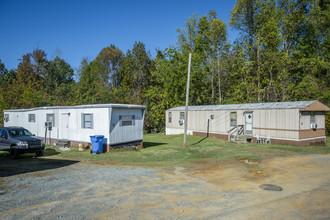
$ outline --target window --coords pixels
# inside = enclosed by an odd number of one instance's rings
[[[28,117],[28,122],[35,122],[35,114],[29,114]]]
[[[135,115],[121,115],[119,116],[120,126],[134,126],[135,124]]]
[[[170,111],[168,117],[168,122],[171,123],[172,121],[172,115]]]
[[[235,112],[231,112],[230,115],[230,126],[233,127],[237,125],[237,113]]]
[[[180,120],[184,120],[184,112],[180,112]]]
[[[7,130],[9,131],[11,137],[15,137],[28,136],[32,136],[32,133],[25,129],[19,128],[15,128]]]
[[[53,114],[46,114],[46,122],[51,122],[52,123],[52,127],[55,127],[55,115]]]
[[[9,121],[9,114],[4,114],[4,121],[7,122]]]
[[[86,114],[83,113],[82,116],[82,128],[86,128],[93,129],[93,114],[90,113]]]
[[[311,116],[310,121],[311,119],[311,124],[315,123],[315,112],[311,112]]]

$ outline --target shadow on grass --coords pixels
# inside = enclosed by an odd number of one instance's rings
[[[164,143],[152,142],[143,142],[143,148],[155,147],[161,145],[165,145],[168,143]]]
[[[206,137],[203,138],[198,141],[198,142],[191,144],[192,146],[195,145],[196,145],[202,142],[208,138]]]
[[[55,149],[47,148],[44,150],[44,156],[51,156],[60,154],[60,152],[57,152]]]
[[[36,157],[35,154],[21,154],[18,158],[14,160],[10,158],[10,154],[7,152],[0,152],[0,177],[6,177],[21,174],[32,172],[42,171],[46,170],[55,169],[71,165],[79,162],[80,161],[71,160],[53,159],[41,157]],[[49,156],[59,154],[59,153],[52,149],[45,149],[45,156]]]

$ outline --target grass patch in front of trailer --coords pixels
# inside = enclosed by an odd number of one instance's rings
[[[183,135],[174,135],[148,134],[144,136],[144,148],[140,150],[115,150],[107,153],[96,155],[91,155],[89,150],[82,151],[74,150],[61,152],[60,157],[84,160],[107,162],[123,165],[154,166],[187,166],[192,163],[197,161],[214,162],[233,160],[261,161],[262,159],[281,156],[286,156],[296,154],[326,154],[330,153],[330,145],[322,146],[294,146],[286,145],[264,144],[258,144],[252,143],[242,144],[230,143],[224,140],[213,138],[205,138],[197,136],[188,136],[187,141],[188,148],[183,148]]]

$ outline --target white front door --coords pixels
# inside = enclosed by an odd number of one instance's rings
[[[69,139],[69,120],[70,114],[68,113],[62,113],[61,116],[61,137],[59,138],[64,139]]]
[[[245,133],[248,134],[252,134],[253,132],[253,112],[245,112]]]

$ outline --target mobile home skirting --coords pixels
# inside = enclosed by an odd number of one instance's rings
[[[326,136],[321,137],[311,138],[305,139],[301,139],[297,140],[291,139],[271,138],[270,138],[270,142],[274,144],[283,144],[299,146],[321,145],[324,145],[326,142]],[[207,137],[211,137],[227,140],[228,136],[228,134],[209,133],[201,132],[195,132],[195,131],[191,133],[196,136]],[[269,137],[266,137],[260,136],[260,138],[265,140],[269,138]],[[256,137],[255,138],[254,136],[253,141],[256,142]]]

